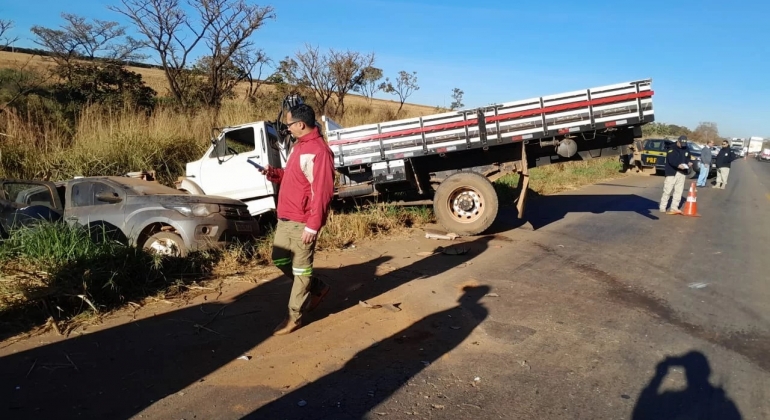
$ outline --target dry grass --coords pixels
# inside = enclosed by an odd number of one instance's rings
[[[274,118],[273,111],[233,102],[225,105],[216,118],[212,111],[206,110],[185,114],[162,108],[148,116],[129,109],[112,111],[95,106],[81,110],[72,134],[55,124],[37,125],[24,116],[7,112],[0,115],[0,129],[6,136],[0,148],[0,177],[17,178],[46,178],[56,180],[79,176],[104,175],[119,175],[138,170],[157,170],[161,182],[169,184],[178,176],[184,173],[184,163],[198,159],[209,145],[212,126],[223,126]],[[375,110],[360,106],[350,106],[340,123],[344,125],[359,125],[383,120],[387,116]]]
[[[45,72],[55,66],[54,61],[49,57],[34,56],[29,54],[0,51],[0,68],[18,68],[25,66]],[[147,85],[152,88],[162,96],[168,94],[168,83],[162,69],[134,67],[127,67],[127,69],[140,74]],[[348,95],[346,102],[346,107],[360,107],[371,108],[376,113],[381,113],[390,110],[395,110],[398,106],[398,102],[393,100],[373,99],[371,103],[364,97],[357,95]],[[405,103],[402,111],[403,115],[410,116],[427,115],[435,112],[436,107],[409,103]],[[235,87],[236,97],[243,98],[247,90],[248,84],[244,82]],[[259,89],[264,93],[271,93],[274,88],[269,85],[264,85]],[[274,114],[269,116],[274,119]]]
[[[74,125],[63,121],[61,115],[51,115],[40,98],[29,101],[26,115],[17,115],[11,111],[0,113],[0,133],[4,134],[0,149],[0,177],[17,178],[43,178],[56,180],[79,176],[102,175],[121,175],[131,171],[156,170],[162,183],[169,184],[184,171],[184,163],[198,159],[208,146],[212,127],[219,127],[275,118],[278,110],[274,100],[267,99],[254,105],[241,99],[227,101],[218,114],[206,109],[184,114],[161,107],[149,116],[130,109],[118,110],[106,110],[96,105],[79,111]],[[393,119],[397,104],[391,101],[373,100],[370,105],[362,96],[349,95],[346,101],[346,114],[336,121],[344,126],[361,125]],[[0,52],[0,68],[7,67],[18,69],[24,67],[44,71],[54,63],[50,58],[17,53]],[[165,92],[165,81],[162,70],[156,69],[130,68],[144,75],[148,83],[160,92]],[[399,117],[405,118],[434,113],[436,108],[406,104]],[[272,86],[264,86],[261,94],[268,98]],[[239,86],[239,94],[243,93],[243,86]]]
[[[549,195],[620,177],[627,176],[621,172],[622,165],[616,157],[610,157],[581,161],[576,161],[539,167],[530,170],[530,189],[540,195]],[[520,177],[516,174],[512,174],[503,177],[496,181],[496,188],[499,195],[501,204],[511,203],[518,195],[517,185]]]
[[[326,226],[319,237],[319,247],[329,249],[338,249],[346,247],[358,241],[373,239],[381,236],[401,233],[410,228],[417,227],[434,221],[432,210],[426,207],[399,207],[388,205],[372,205],[363,208],[359,208],[347,213],[331,213]]]

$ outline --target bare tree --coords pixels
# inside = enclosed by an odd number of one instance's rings
[[[304,51],[298,51],[295,55],[296,59],[288,57],[280,62],[278,72],[286,83],[295,86],[301,90],[309,90],[313,96],[317,104],[319,112],[325,113],[329,112],[328,105],[334,94],[336,85],[334,76],[330,70],[328,57],[320,53],[319,48],[306,45]]]
[[[450,109],[455,110],[464,107],[463,101],[462,103],[464,93],[461,89],[457,88],[453,88],[452,93],[452,97],[453,101],[450,105]]]
[[[195,78],[188,68],[191,53],[203,42],[208,48],[211,61],[206,77],[209,91],[204,98],[204,102],[215,107],[220,107],[222,98],[228,95],[234,85],[226,75],[230,73],[233,57],[252,46],[251,36],[268,20],[275,17],[274,10],[271,6],[262,7],[250,4],[245,0],[187,0],[186,3],[196,16],[190,16],[179,0],[121,0],[122,6],[111,6],[110,9],[122,14],[131,20],[138,30],[145,38],[144,44],[156,52],[166,75],[172,95],[184,106],[190,105],[190,89],[195,83]]]
[[[711,141],[718,142],[720,138],[717,123],[713,122],[701,122],[696,128],[693,132],[693,137],[698,141],[702,143],[706,143],[711,140]]]
[[[400,103],[397,114],[401,111],[406,100],[410,96],[420,88],[417,84],[417,79],[416,72],[409,73],[403,70],[399,72],[399,77],[396,79],[395,86],[387,77],[383,89],[384,92],[396,95],[399,99]]]
[[[0,71],[0,102],[0,113],[17,104],[19,100],[36,91],[48,83],[50,79],[50,75],[46,76],[31,66],[31,62],[35,59],[35,55],[30,55],[25,62],[17,64],[14,68],[7,68]]]
[[[191,91],[187,94],[187,99],[219,109],[222,101],[234,97],[234,89],[238,82],[242,81],[244,78],[243,72],[232,60],[225,63],[219,63],[216,57],[208,56],[201,56],[195,62],[190,71],[191,78],[190,83]],[[216,79],[212,81],[210,78],[212,74],[216,74]]]
[[[147,57],[137,52],[142,47],[139,42],[126,35],[126,29],[116,22],[93,19],[90,23],[86,18],[72,14],[62,13],[61,16],[65,22],[58,30],[35,25],[30,29],[36,38],[34,42],[53,54],[52,58],[59,64],[69,65],[73,59],[84,58],[88,59],[101,58],[116,61],[139,60]]]
[[[0,50],[12,46],[20,38],[16,37],[11,38],[9,35],[5,35],[14,27],[14,21],[8,20],[0,19]]]
[[[383,89],[386,84],[378,82],[383,78],[383,70],[372,66],[369,66],[362,69],[355,82],[354,91],[361,93],[366,97],[369,103],[371,103],[375,93]]]
[[[235,65],[241,72],[241,80],[245,80],[248,84],[247,91],[245,95],[245,99],[251,101],[255,100],[259,89],[264,83],[263,77],[264,68],[272,63],[272,60],[261,50],[243,50],[234,55],[232,60]]]
[[[336,96],[336,106],[335,115],[340,117],[344,115],[345,109],[344,99],[348,92],[354,88],[362,76],[362,70],[371,67],[374,62],[374,54],[363,54],[352,51],[340,51],[330,50],[327,63],[334,86],[334,92]]]
[[[197,0],[199,4],[199,11],[206,21],[211,21],[210,29],[205,37],[207,46],[212,53],[212,64],[208,77],[208,89],[210,93],[206,101],[207,105],[219,107],[223,97],[231,94],[237,82],[242,80],[242,71],[235,76],[230,76],[231,72],[228,67],[234,65],[233,57],[237,56],[240,52],[249,52],[254,44],[250,38],[268,19],[275,18],[274,10],[271,6],[263,7],[249,4],[244,0]]]

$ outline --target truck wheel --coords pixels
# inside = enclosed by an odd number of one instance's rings
[[[149,252],[167,256],[180,257],[185,257],[187,254],[187,249],[181,236],[175,233],[169,232],[157,232],[148,238],[142,247]]]
[[[498,210],[498,199],[495,189],[489,180],[480,174],[469,172],[462,172],[452,175],[439,184],[435,194],[433,206],[436,217],[439,223],[450,232],[461,236],[476,235],[488,229],[495,220]]]

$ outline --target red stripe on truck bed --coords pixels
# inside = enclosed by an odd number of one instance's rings
[[[486,123],[489,123],[511,119],[567,110],[589,106],[601,105],[606,104],[640,98],[653,97],[654,91],[648,91],[638,93],[619,95],[585,101],[564,104],[529,110],[507,113],[489,117],[486,118]],[[401,130],[385,133],[344,140],[334,140],[328,141],[329,145],[341,145],[357,143],[371,140],[375,140],[426,133],[457,128],[461,128],[477,124],[478,118],[474,119],[419,128]]]

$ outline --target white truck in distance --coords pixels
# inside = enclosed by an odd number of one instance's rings
[[[646,79],[492,105],[485,107],[345,128],[322,116],[324,134],[333,152],[339,180],[335,188],[335,199],[375,196],[404,203],[432,203],[437,220],[449,231],[461,235],[476,235],[489,228],[497,216],[498,198],[491,182],[508,173],[520,173],[520,195],[516,201],[519,218],[523,217],[530,168],[555,163],[628,154],[627,146],[642,135],[641,125],[654,121],[651,80]],[[266,166],[283,167],[292,144],[282,117],[287,108],[302,101],[296,94],[285,99],[276,122],[259,121],[220,129],[203,157],[186,165],[186,176],[178,178],[177,188],[192,194],[210,194],[235,198],[246,203],[251,214],[255,216],[275,209],[278,186],[266,180],[248,160]]]
[[[764,142],[764,138],[752,136],[748,140],[748,155],[754,155],[759,154],[762,149]]]

